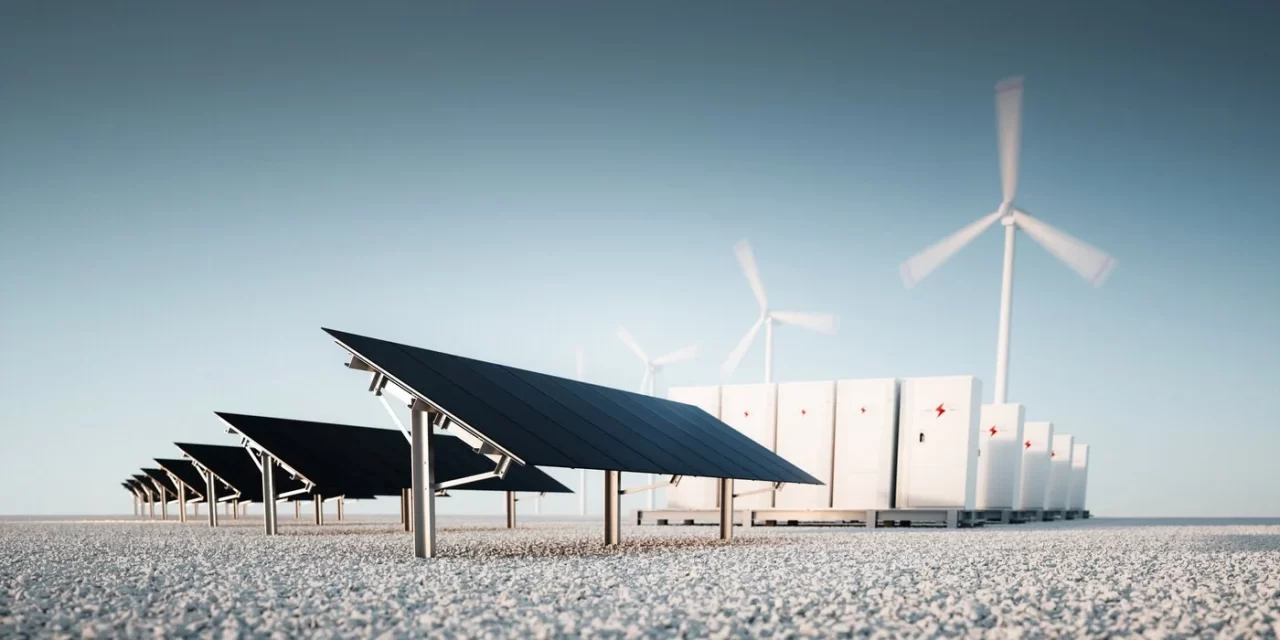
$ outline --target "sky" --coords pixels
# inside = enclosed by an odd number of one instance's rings
[[[993,89],[1001,78],[1022,74],[1025,86],[1019,202],[1025,210],[1116,257],[1118,267],[1096,290],[1025,237],[1018,240],[1009,394],[1027,413],[1091,445],[1088,507],[1099,516],[1278,516],[1280,489],[1273,453],[1280,448],[1280,251],[1280,73],[1280,6],[1273,2],[990,2],[298,3],[173,4],[0,2],[0,351],[0,514],[103,514],[128,512],[130,499],[117,482],[154,458],[175,456],[174,440],[232,444],[214,410],[391,427],[322,325],[568,377],[580,343],[591,381],[637,390],[644,367],[613,334],[621,323],[653,354],[700,343],[702,356],[661,372],[657,387],[717,383],[719,366],[758,312],[731,248],[749,238],[774,308],[838,314],[836,337],[784,326],[775,333],[775,370],[778,381],[969,374],[981,377],[989,401],[994,373],[1003,238],[993,228],[912,290],[897,277],[901,261],[1000,204]],[[499,495],[438,502],[445,513],[502,513]],[[764,349],[757,343],[730,381],[760,381]],[[546,498],[542,513],[574,513],[576,496]],[[600,473],[587,487],[591,512],[600,512]],[[348,509],[396,512],[394,499]],[[576,487],[576,471],[552,470]]]

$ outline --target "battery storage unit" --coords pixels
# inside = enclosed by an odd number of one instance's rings
[[[900,395],[896,508],[954,508],[968,510],[974,509],[976,490],[978,417],[981,400],[981,381],[972,376],[952,376],[948,377],[912,378],[903,381]]]
[[[821,481],[822,485],[807,485],[797,484],[786,486],[774,495],[774,507],[790,509],[824,509],[831,506],[831,481],[836,403],[835,381],[815,382],[784,383],[777,385],[776,453],[780,456]]]
[[[718,506],[717,479],[701,477],[683,477],[678,485],[666,488],[666,505],[668,509],[713,509]],[[685,387],[673,387],[668,390],[668,399],[699,407],[714,417],[720,418],[720,386],[687,386]]]
[[[1071,463],[1071,480],[1070,503],[1068,508],[1076,510],[1086,510],[1086,496],[1088,464],[1089,444],[1074,444]]]
[[[1012,509],[1016,503],[1021,471],[1024,423],[1024,407],[1020,404],[981,404],[978,435],[979,447],[978,454],[975,507],[980,510]]]
[[[1045,508],[1049,483],[1052,443],[1054,426],[1049,422],[1026,422],[1023,430],[1021,472],[1018,495],[1014,508],[1020,510],[1041,509]]]
[[[894,493],[897,455],[899,383],[895,378],[858,380],[841,380],[836,382],[834,457],[831,486],[833,507],[839,509],[889,509],[895,506]]]
[[[1073,436],[1064,434],[1054,434],[1052,443],[1048,494],[1046,500],[1046,509],[1067,509],[1070,503],[1071,472],[1074,441]]]
[[[776,428],[777,385],[772,383],[728,385],[721,387],[720,420],[771,451],[776,451]],[[771,508],[773,504],[773,492],[769,491],[746,496],[735,500],[734,507],[745,509]],[[734,493],[738,494],[770,488],[772,483],[757,481],[740,481],[734,482]],[[796,487],[786,487],[788,491]]]

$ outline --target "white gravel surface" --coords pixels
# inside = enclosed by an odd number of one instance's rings
[[[1280,525],[1156,526],[1094,520],[960,530],[874,530],[784,527],[743,530],[729,547],[716,542],[714,527],[624,527],[622,548],[602,549],[600,523],[524,523],[517,531],[447,519],[440,528],[441,558],[414,561],[409,536],[386,520],[317,527],[297,525],[284,517],[281,537],[266,538],[255,519],[212,530],[203,525],[134,521],[0,521],[0,637],[572,637],[819,637],[846,636],[1096,637],[1105,636],[1275,638],[1280,631]]]

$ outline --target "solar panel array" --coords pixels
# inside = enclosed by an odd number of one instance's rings
[[[212,472],[231,490],[239,493],[241,502],[262,502],[262,475],[246,449],[240,446],[182,443],[174,443],[180,450],[204,467]],[[278,495],[305,488],[301,482],[290,477],[287,473],[277,472],[274,477]]]
[[[287,464],[315,484],[314,493],[324,496],[397,496],[411,485],[411,451],[409,443],[402,432],[394,430],[218,412],[219,416],[232,428]],[[436,482],[442,482],[484,473],[494,470],[494,461],[476,453],[468,444],[451,435],[434,434],[433,439]],[[459,486],[458,490],[477,491],[571,492],[568,488],[538,468],[513,465],[504,478],[492,478]]]
[[[206,482],[190,460],[157,458],[156,462],[161,468],[177,477],[197,498],[203,498],[206,490]],[[187,497],[192,497],[190,493]]]
[[[677,402],[338,331],[325,329],[339,344],[394,381],[480,433],[527,464],[548,466],[811,484],[821,484],[819,480],[696,407]]]
[[[163,470],[156,468],[142,468],[144,474],[164,488],[167,493],[168,497],[176,499],[178,494],[177,487]]]

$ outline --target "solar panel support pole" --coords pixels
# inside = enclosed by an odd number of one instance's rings
[[[210,527],[218,527],[217,500],[216,479],[210,471],[206,476],[206,500],[209,504],[208,522]]]
[[[410,531],[409,501],[410,489],[402,489],[401,498],[401,522],[406,532]]]
[[[155,519],[155,505],[154,496],[148,488],[146,491],[147,497],[147,503],[148,515],[150,519]]]
[[[424,416],[427,411],[426,405],[418,401],[414,401],[410,409],[411,417],[411,432],[413,532],[414,539],[415,557],[428,558],[435,556],[435,518],[434,463],[431,442],[430,416]]]
[[[161,504],[162,520],[167,520],[168,516],[167,509],[168,500],[167,491],[162,485],[159,489],[160,494]]]
[[[315,520],[315,524],[321,527],[324,523],[323,500],[322,496],[318,494],[313,496],[313,500]]]
[[[344,522],[344,497],[341,496],[336,499],[337,517],[337,522]]]
[[[261,452],[261,467],[263,479],[263,497],[264,523],[266,535],[274,535],[278,534],[277,520],[276,489],[274,479],[274,462],[271,457],[264,452]]]
[[[300,501],[294,500],[295,508],[295,519],[300,519],[300,512],[301,514],[300,505]]]
[[[604,471],[604,477],[605,481],[604,492],[605,546],[617,546],[620,542],[621,515],[620,504],[621,500],[620,481],[620,471]]]
[[[732,539],[733,517],[733,504],[734,500],[733,485],[733,479],[718,479],[720,494],[720,506],[719,531],[721,540],[728,542]],[[747,518],[751,517],[748,513]]]
[[[177,484],[179,492],[179,518],[180,522],[185,524],[187,521],[187,502],[186,498],[187,492],[187,488],[185,484],[179,481]]]
[[[506,527],[513,530],[516,526],[516,496],[514,491],[506,491]]]

